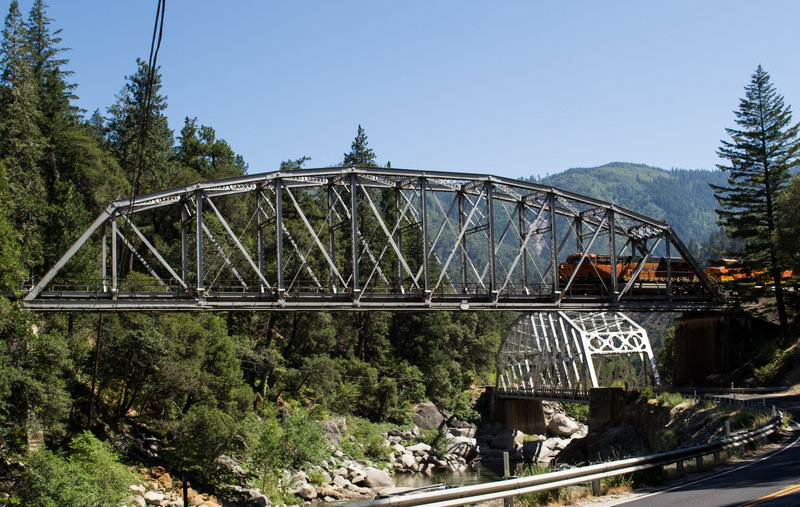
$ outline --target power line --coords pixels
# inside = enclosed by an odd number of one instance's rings
[[[148,63],[148,70],[142,114],[142,121],[140,127],[140,140],[138,148],[137,160],[137,164],[135,168],[131,191],[131,205],[133,205],[135,197],[139,191],[139,181],[144,168],[144,145],[150,112],[150,107],[152,100],[152,92],[157,64],[157,58],[162,39],[164,22],[165,6],[165,0],[157,0],[157,9],[151,42],[150,53]]]

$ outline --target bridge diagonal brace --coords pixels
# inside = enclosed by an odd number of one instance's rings
[[[588,245],[582,253],[581,257],[578,262],[566,284],[563,289],[562,296],[568,292],[571,287],[573,282],[586,258],[588,257],[588,253],[591,249],[601,230],[602,230],[602,226],[607,222],[605,217],[600,224],[596,229]]]
[[[301,271],[303,266],[311,277],[317,287],[321,289],[322,287],[316,275],[307,260],[307,258],[313,248],[313,244],[309,249],[305,255],[303,253],[285,223],[281,221],[282,230],[293,249],[301,260],[302,264]],[[277,211],[271,199],[264,195],[264,200],[269,206],[274,215],[277,215]],[[262,208],[261,212],[265,218],[270,219],[270,218]],[[328,217],[321,226],[320,231],[328,221]],[[295,276],[295,280],[299,275],[299,270]],[[293,283],[289,287],[290,290],[293,284]]]
[[[299,216],[315,242],[321,253],[343,286],[346,287],[347,283],[342,277],[335,264],[328,254],[326,248],[321,242],[295,198],[292,192],[286,187],[284,189],[292,202],[293,205],[298,212]]]
[[[124,236],[118,229],[117,231],[117,235],[123,243],[132,253],[148,271],[156,280],[162,287],[167,288],[167,285],[157,273],[153,269],[150,265],[144,258],[135,248]]]
[[[454,256],[462,246],[462,240],[471,222],[473,216],[476,211],[477,207],[473,207],[464,222],[464,224],[455,240],[454,245],[445,262],[438,279],[432,290],[432,293],[437,290]],[[445,219],[449,224],[449,219],[447,215],[445,215]],[[454,198],[453,203],[458,202]],[[483,195],[483,190],[480,194]],[[452,211],[452,204],[451,209]]]
[[[270,290],[273,290],[269,283],[258,268],[253,260],[230,227],[210,197],[206,196],[205,200],[209,205],[239,250],[263,284]]]
[[[91,235],[113,215],[115,208],[113,204],[107,207],[70,247],[51,269],[44,275],[24,297],[23,300],[30,301],[38,297],[41,292],[72,257],[86,242]]]
[[[509,280],[521,257],[525,252],[529,242],[537,225],[539,218],[537,220],[530,223],[525,233],[524,240],[517,253],[498,292],[497,298],[503,292]]]
[[[147,239],[144,235],[132,222],[128,217],[127,214],[123,214],[122,217],[125,221],[132,229],[134,232],[147,247],[150,251],[168,271],[173,278],[182,286],[184,290],[188,290],[188,287],[184,280],[179,276]]]
[[[380,226],[387,237],[389,243],[395,252],[404,269],[411,279],[416,289],[421,291],[418,281],[418,278],[414,276],[403,255],[393,238],[393,233],[390,233],[383,220],[380,218],[379,213],[373,201],[369,195],[365,193],[369,205],[372,212],[376,217]],[[397,224],[401,222],[398,218]],[[395,232],[397,228],[396,224]]]
[[[652,254],[655,250],[660,244],[663,238],[659,237],[656,241],[651,248],[649,248],[645,256],[641,259],[634,272],[619,295],[620,298],[627,293],[636,281],[642,270],[644,269],[645,265],[650,258]]]
[[[249,287],[232,262],[229,255],[224,251],[204,221],[201,228],[209,238],[212,244],[213,244],[225,263],[236,277],[240,283],[244,288],[249,289]]]

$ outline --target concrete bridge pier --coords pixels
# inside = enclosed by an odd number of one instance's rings
[[[490,416],[493,421],[498,422],[507,427],[519,430],[526,434],[546,434],[546,424],[542,402],[542,400],[526,398],[512,398],[498,397],[494,395],[494,389],[490,398]]]

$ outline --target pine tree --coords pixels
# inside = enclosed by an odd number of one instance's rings
[[[776,199],[789,181],[791,170],[799,165],[798,155],[800,148],[798,137],[799,124],[791,125],[791,111],[770,82],[769,74],[759,65],[745,89],[745,97],[740,100],[739,110],[735,112],[738,129],[725,129],[732,141],[722,140],[718,155],[729,162],[717,166],[728,174],[727,186],[711,185],[720,206],[717,210],[718,224],[726,228],[732,237],[744,240],[744,248],[740,256],[746,269],[767,269],[774,286],[774,292],[781,328],[786,331],[788,324],[781,283],[782,266],[777,252],[776,235],[780,212]]]
[[[38,100],[29,57],[30,53],[27,38],[27,29],[19,9],[18,2],[14,0],[10,5],[9,12],[5,20],[0,48],[0,65],[2,69],[0,80],[0,159],[6,164],[9,189],[13,200],[11,204],[12,213],[11,222],[24,238],[21,255],[28,270],[41,263],[41,237],[37,228],[45,219],[46,205],[43,179],[39,167],[45,142],[39,128],[40,113],[38,107]]]
[[[147,92],[148,64],[137,58],[137,73],[127,77],[127,82],[117,97],[116,103],[109,108],[108,137],[112,150],[136,194],[169,188],[173,182],[174,168],[171,160],[173,152],[173,135],[164,112],[167,107],[166,97],[159,94],[161,86],[161,76],[157,69],[154,74],[149,104],[149,112],[145,110]],[[142,144],[141,127],[146,122],[146,135]],[[140,150],[142,150],[143,166],[140,173]]]
[[[344,158],[343,165],[348,166],[359,166],[374,167],[377,165],[375,161],[376,157],[372,149],[368,147],[367,137],[364,130],[360,124],[358,126],[357,135],[351,145],[351,152],[344,154]]]

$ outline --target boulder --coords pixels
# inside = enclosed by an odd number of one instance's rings
[[[477,443],[476,439],[467,437],[455,437],[448,442],[448,453],[461,457],[467,460],[471,460],[474,459],[477,453]]]
[[[420,456],[425,456],[423,455],[429,454],[432,449],[430,445],[423,443],[418,443],[411,446],[406,447],[406,450],[416,454]]]
[[[338,444],[341,444],[342,438],[341,432],[339,426],[335,420],[324,421],[321,425],[322,426],[325,438],[330,442]]]
[[[547,426],[548,432],[553,435],[563,437],[568,437],[580,431],[580,426],[574,421],[565,415],[563,414],[554,414]]]
[[[156,505],[160,506],[165,499],[165,495],[163,494],[152,491],[147,491],[144,496],[144,499],[147,505]]]
[[[476,428],[473,426],[469,426],[467,427],[462,427],[450,428],[449,432],[456,437],[475,437],[476,433]]]
[[[338,487],[341,488],[346,489],[347,487],[352,485],[352,483],[347,479],[343,476],[338,475],[333,478],[333,484]]]
[[[393,481],[390,475],[384,471],[371,467],[369,467],[364,470],[366,476],[365,481],[366,486],[372,489],[377,489],[390,487],[394,487]]]
[[[415,413],[412,419],[415,425],[424,429],[438,429],[445,424],[445,417],[433,403],[429,402],[424,402],[418,404],[413,407]]]
[[[307,501],[317,498],[317,492],[314,487],[307,483],[301,483],[298,487],[293,490],[292,493]]]
[[[146,492],[146,488],[143,486],[139,484],[134,484],[136,485],[130,485],[129,488],[132,493],[135,494],[143,496]]]
[[[171,490],[173,487],[173,481],[169,473],[164,472],[156,479],[159,484],[166,490]]]
[[[131,498],[131,501],[135,506],[140,507],[146,507],[147,504],[146,501],[142,495],[137,494]]]
[[[416,457],[411,453],[403,453],[400,458],[400,462],[403,468],[408,469],[412,469],[416,465],[417,461]]]
[[[501,433],[493,438],[489,446],[493,449],[512,450],[519,441],[519,446],[524,440],[524,434],[515,430],[514,430]]]

